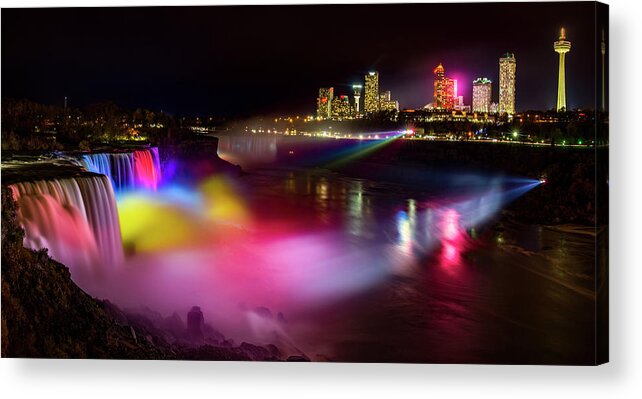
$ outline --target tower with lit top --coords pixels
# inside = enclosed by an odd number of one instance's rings
[[[355,116],[358,116],[360,112],[360,99],[363,86],[359,84],[353,84],[352,89],[353,89],[354,103]]]
[[[561,28],[559,40],[554,43],[554,51],[559,54],[559,65],[558,84],[557,107],[557,111],[566,110],[566,99],[565,76],[565,55],[570,51],[571,47],[571,42],[566,39],[565,29]]]

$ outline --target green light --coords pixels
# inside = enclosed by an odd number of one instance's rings
[[[393,142],[393,141],[401,137],[400,133],[396,135],[391,136],[383,140],[372,140],[366,145],[355,150],[347,151],[349,152],[343,151],[337,155],[337,159],[327,164],[327,167],[332,168],[343,165],[356,160],[374,152]],[[360,134],[358,139],[363,140],[364,138],[362,134]]]
[[[513,137],[517,138],[518,134],[518,132],[513,132]]]

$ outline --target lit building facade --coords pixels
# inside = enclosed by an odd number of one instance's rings
[[[566,98],[565,79],[565,63],[566,53],[570,52],[571,46],[571,42],[566,39],[565,29],[561,28],[559,40],[554,43],[554,51],[559,54],[558,86],[557,100],[556,111],[567,110]]]
[[[444,108],[444,104],[446,95],[446,83],[445,70],[441,62],[433,71],[434,76],[433,93],[433,108]]]
[[[399,106],[398,101],[394,100],[391,99],[391,92],[389,91],[384,91],[379,94],[379,102],[380,110],[385,111],[397,111],[399,110]]]
[[[472,106],[473,112],[489,113],[492,97],[492,83],[489,79],[485,78],[479,78],[473,81],[473,95]]]
[[[443,108],[449,110],[454,109],[455,107],[458,96],[457,87],[457,80],[448,78],[446,78],[446,88],[445,97],[443,103]]]
[[[365,77],[365,85],[364,108],[364,113],[369,114],[376,113],[379,109],[379,77],[378,72],[369,72]]]
[[[445,75],[445,69],[441,63],[433,70],[434,75],[433,94],[433,107],[437,109],[443,109],[450,110],[454,108],[455,104],[455,100],[457,97],[457,80],[448,78]]]
[[[344,119],[349,118],[353,115],[352,107],[350,103],[348,95],[339,95],[341,96],[334,97],[331,104],[331,117],[334,119]]]
[[[332,86],[328,88],[319,88],[319,95],[317,99],[317,119],[328,119],[332,116],[331,110],[331,106],[334,96],[334,90]]]
[[[499,61],[499,113],[504,114],[513,115],[515,112],[515,93],[516,71],[516,61],[514,53],[506,53]]]
[[[453,109],[456,111],[466,112],[470,112],[470,106],[464,104],[464,97],[460,95],[454,99],[454,105]]]

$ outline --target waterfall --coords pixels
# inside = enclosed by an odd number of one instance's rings
[[[53,161],[30,163],[11,170],[13,183],[9,184],[18,205],[17,216],[25,231],[24,246],[33,249],[47,248],[51,257],[68,266],[74,274],[75,279],[89,277],[123,263],[124,257],[115,193],[133,189],[145,189],[156,190],[161,180],[159,153],[157,147],[127,152],[95,153],[76,156],[57,155]],[[32,175],[39,180],[21,181],[25,175]],[[65,165],[56,163],[59,158],[66,161]],[[81,167],[92,173],[87,173],[76,166]],[[52,177],[43,177],[49,174],[53,171]]]
[[[124,257],[119,222],[114,193],[109,179],[103,175],[86,175],[48,180],[31,181],[14,183],[9,186],[18,205],[17,217],[25,231],[24,246],[33,249],[48,248],[51,257],[70,267],[73,273],[84,275],[103,270],[104,267],[113,267],[122,263]]]
[[[158,152],[158,148],[153,148],[149,150],[140,150],[134,151],[133,155],[135,170],[134,174],[136,186],[155,190],[160,180],[160,166]]]
[[[120,192],[126,190],[136,188],[143,188],[155,190],[160,182],[161,178],[159,155],[157,147],[143,150],[136,150],[132,152],[104,153],[100,153],[84,154],[81,159],[83,166],[89,171],[96,173],[103,174],[109,177],[116,192]]]

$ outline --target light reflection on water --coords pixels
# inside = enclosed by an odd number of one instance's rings
[[[199,304],[225,335],[237,330],[224,322],[238,303],[267,307],[286,316],[288,337],[314,359],[370,361],[495,362],[582,362],[591,357],[593,315],[591,302],[584,293],[590,288],[594,254],[591,238],[568,235],[536,226],[498,225],[492,220],[502,208],[507,197],[521,195],[525,189],[504,193],[501,179],[463,195],[428,192],[393,184],[353,178],[322,170],[254,169],[236,183],[247,216],[238,228],[203,222],[193,210],[184,216],[193,238],[190,248],[133,257],[130,265],[144,282],[126,298],[155,300],[154,286],[161,289],[166,312],[183,295],[186,305]],[[222,149],[241,160],[240,148],[254,157],[271,159],[276,142],[236,143]],[[223,197],[229,202],[235,197],[231,195]],[[154,225],[157,230],[172,227]]]
[[[339,360],[369,360],[510,362],[522,356],[534,362],[588,359],[591,339],[591,302],[576,294],[588,286],[587,281],[577,280],[556,282],[560,254],[566,269],[590,270],[593,259],[591,242],[580,237],[569,238],[585,249],[570,256],[559,245],[566,247],[568,243],[560,239],[550,242],[555,233],[537,226],[518,226],[496,230],[482,222],[492,219],[486,212],[502,208],[488,202],[500,198],[495,191],[479,193],[482,199],[437,197],[396,186],[321,172],[300,171],[290,175],[299,181],[287,194],[289,206],[283,204],[278,217],[296,219],[310,232],[330,226],[335,230],[343,252],[356,254],[344,263],[328,254],[331,264],[337,267],[323,284],[322,299],[333,295],[332,282],[354,280],[364,284],[342,286],[338,302],[332,301],[311,313],[300,312],[299,333],[325,348],[324,355]],[[279,172],[270,172],[267,180],[260,171],[246,182],[255,188],[256,202],[265,206],[264,197],[279,198],[270,179],[279,179]],[[553,347],[554,355],[544,354],[523,344],[526,339],[546,346],[569,333],[576,339]],[[549,268],[551,278],[542,279],[529,272]],[[544,251],[539,255],[528,254],[518,248],[534,246]],[[304,328],[305,322],[314,324],[319,334]],[[575,314],[568,320],[558,317],[558,312]],[[310,185],[315,188],[311,196],[304,188]],[[554,248],[549,260],[547,246]],[[326,213],[321,217],[311,215],[322,211]],[[352,293],[345,297],[346,288]]]

